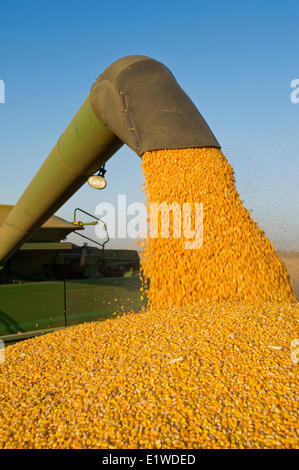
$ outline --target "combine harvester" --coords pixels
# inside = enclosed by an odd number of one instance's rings
[[[74,219],[71,223],[53,215],[86,181],[97,190],[105,187],[103,166],[125,143],[141,157],[148,150],[198,147],[221,148],[205,121],[190,99],[180,87],[167,67],[153,59],[143,56],[128,56],[117,61],[107,68],[94,84],[89,95],[15,206],[0,206],[0,340],[14,341],[78,323],[107,317],[121,308],[140,310],[142,303],[140,298],[139,259],[137,252],[126,250],[105,250],[105,241],[99,250],[85,245],[79,248],[63,241],[72,231],[83,237],[84,226],[102,222],[84,211],[84,217],[89,216],[94,220],[84,223],[77,220],[79,208],[75,210]],[[124,276],[128,272],[137,275]]]

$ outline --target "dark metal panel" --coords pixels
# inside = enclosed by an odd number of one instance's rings
[[[23,243],[32,238],[34,234],[53,214],[60,207],[83,185],[91,175],[117,151],[123,144],[105,125],[98,120],[93,111],[88,99],[86,99],[82,106],[58,141],[16,205],[11,211],[0,228],[0,264],[4,264],[18,249]],[[46,240],[33,240],[37,242]]]
[[[71,250],[72,248],[72,243],[68,242],[48,242],[50,243],[44,242],[39,242],[35,243],[25,243],[25,244],[21,246],[20,251],[36,251],[40,250],[44,251],[44,250],[48,251],[57,250]]]

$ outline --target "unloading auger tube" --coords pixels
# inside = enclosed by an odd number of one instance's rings
[[[140,156],[147,151],[168,148],[207,147],[220,147],[209,127],[195,106],[179,85],[167,67],[161,63],[149,57],[133,55],[123,58],[110,65],[98,78],[94,84],[89,95],[41,167],[0,229],[0,266],[4,264],[34,232],[68,200],[87,180],[93,174],[125,143]]]

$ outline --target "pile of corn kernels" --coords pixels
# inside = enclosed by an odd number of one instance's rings
[[[203,246],[196,250],[184,250],[183,241],[173,237],[162,239],[146,239],[144,248],[143,271],[150,279],[149,310],[120,316],[100,322],[87,323],[19,343],[6,349],[6,362],[0,365],[0,448],[298,448],[298,419],[296,370],[298,341],[297,321],[299,310],[286,270],[267,238],[252,220],[240,200],[235,188],[232,169],[218,149],[186,149],[149,152],[142,157],[148,202],[203,202],[204,224]]]

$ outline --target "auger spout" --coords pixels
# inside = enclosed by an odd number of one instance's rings
[[[88,97],[66,129],[0,229],[0,265],[4,264],[37,229],[51,216],[125,143],[140,156],[149,150],[169,148],[206,147],[220,147],[217,141],[203,118],[195,106],[178,84],[172,74],[166,66],[155,60],[145,56],[128,56],[115,62],[107,68],[94,84]]]

